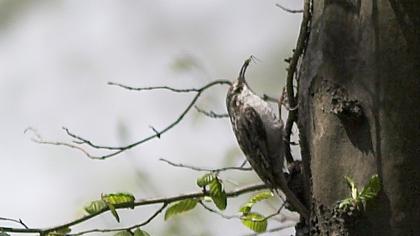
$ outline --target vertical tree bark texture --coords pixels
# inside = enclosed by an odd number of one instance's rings
[[[312,189],[313,233],[323,235],[420,235],[420,48],[420,1],[412,0],[401,1],[395,0],[314,0],[310,36],[299,73],[299,126],[302,137],[303,159],[307,161],[311,178],[307,180]],[[351,176],[359,187],[363,187],[373,174],[379,174],[382,186],[382,190],[376,201],[367,207],[366,215],[346,231],[337,230],[331,218],[332,210],[337,202],[349,196],[350,192],[344,180],[344,176]]]

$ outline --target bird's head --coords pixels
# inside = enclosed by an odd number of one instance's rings
[[[243,89],[243,88],[247,86],[246,79],[245,81],[245,76],[246,70],[250,63],[253,59],[255,57],[251,56],[250,58],[246,59],[239,73],[238,79],[234,81],[231,88],[231,92],[235,94],[236,94],[240,93]]]
[[[250,90],[246,82],[245,78],[245,74],[246,70],[250,63],[255,57],[252,56],[246,60],[245,61],[239,73],[237,80],[233,81],[233,82],[228,91],[227,95],[226,100],[228,107],[228,111],[232,108],[232,104],[230,103],[236,103],[237,99],[237,97],[241,94],[250,92]]]

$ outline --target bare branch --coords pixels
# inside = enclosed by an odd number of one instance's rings
[[[108,85],[113,85],[118,86],[125,89],[130,90],[138,91],[153,90],[167,90],[178,93],[185,93],[196,92],[200,92],[200,89],[195,88],[187,89],[178,89],[166,86],[160,86],[142,87],[133,87],[129,86],[114,82],[108,82]]]
[[[79,224],[110,210],[109,208],[105,208],[93,214],[84,216],[70,222],[56,226],[48,228],[24,228],[0,227],[0,232],[28,233],[38,233],[42,235],[56,230],[73,226]],[[158,198],[142,199],[135,202],[134,207],[144,206],[145,205],[164,204],[161,209],[156,212],[149,219],[139,225],[141,226],[148,223],[155,217],[170,203],[182,200],[194,198],[201,198],[207,196],[207,193],[201,191],[187,194],[184,194],[171,197]],[[226,193],[226,197],[231,198],[236,197],[243,194],[269,188],[264,184],[256,184],[254,185],[246,186]],[[132,208],[133,204],[127,203],[113,205],[115,209]],[[139,226],[138,225],[132,226],[130,227],[134,228]]]
[[[286,201],[282,201],[284,202],[282,204],[276,212],[271,214],[264,218],[265,219],[269,219],[280,214],[281,210],[285,207]]]
[[[229,115],[227,114],[220,114],[216,113],[213,111],[207,111],[202,109],[197,106],[194,106],[194,107],[197,111],[198,112],[204,114],[204,115],[209,117],[212,118],[229,118]]]
[[[293,125],[297,120],[298,108],[297,97],[295,97],[293,84],[297,69],[299,59],[303,55],[309,35],[309,27],[311,15],[310,10],[310,0],[304,0],[304,12],[299,34],[296,46],[296,48],[293,52],[293,54],[289,61],[289,66],[287,70],[288,72],[286,82],[287,102],[288,100],[289,107],[294,108],[293,110],[290,110],[288,116],[285,127],[285,154],[287,162],[290,163],[294,161],[292,154],[291,155],[290,141]]]
[[[160,134],[158,130],[152,126],[150,125],[149,127],[154,131],[157,136],[157,138],[160,138]]]
[[[15,220],[17,219],[8,218],[0,217],[0,220],[3,221],[8,221],[20,224],[21,225],[25,228],[28,229],[28,227],[21,219]]]
[[[248,162],[249,161],[245,160],[241,163],[240,167],[244,167]]]
[[[45,141],[42,137],[38,132],[37,130],[31,127],[29,127],[25,129],[24,133],[28,133],[29,131],[33,133],[35,137],[32,137],[31,140],[32,141],[39,144],[46,144],[58,146],[65,146],[70,148],[79,150],[80,151],[90,158],[93,159],[97,158],[96,157],[91,155],[91,154],[84,149],[76,145],[68,143],[63,142]],[[79,144],[82,142],[78,143]]]
[[[289,13],[293,13],[294,14],[298,13],[302,13],[305,11],[301,9],[297,10],[290,9],[281,5],[282,4],[276,3],[275,5],[281,9]]]
[[[237,214],[239,215],[226,215],[216,210],[211,208],[201,201],[199,201],[199,203],[202,207],[208,211],[216,214],[226,219],[241,219],[241,215]]]
[[[154,130],[154,134],[135,142],[125,146],[108,146],[98,145],[87,139],[73,133],[67,128],[63,127],[67,135],[73,138],[73,144],[63,142],[59,142],[47,141],[40,139],[34,140],[35,142],[43,144],[58,145],[65,146],[70,148],[77,149],[84,153],[88,157],[92,159],[98,159],[103,160],[117,155],[127,150],[137,146],[155,138],[159,138],[165,133],[177,125],[185,116],[191,109],[195,104],[198,99],[204,91],[216,85],[231,85],[231,82],[227,80],[215,80],[205,85],[200,88],[184,89],[177,89],[165,86],[148,87],[140,88],[135,88],[115,83],[109,82],[109,84],[119,86],[127,89],[139,91],[146,90],[153,90],[162,89],[180,93],[186,93],[195,92],[196,94],[191,101],[177,119],[160,131]],[[112,152],[101,156],[97,156],[93,155],[86,150],[74,144],[80,145],[84,144],[89,146],[95,149],[102,149],[107,150]]]
[[[189,169],[197,171],[214,172],[218,173],[219,172],[230,170],[250,171],[253,169],[249,167],[238,166],[240,167],[227,167],[212,169],[208,168],[204,168],[188,165],[180,163],[175,163],[170,161],[166,159],[161,158],[158,160],[165,162],[170,165],[176,167],[186,168]]]

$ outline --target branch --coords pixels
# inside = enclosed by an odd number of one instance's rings
[[[222,217],[222,218],[229,219],[241,219],[241,216],[239,215],[226,215],[216,210],[211,208],[205,204],[201,201],[199,201],[199,203],[203,208],[212,213],[214,213]]]
[[[194,106],[194,107],[197,111],[198,112],[204,114],[204,115],[209,117],[212,118],[229,118],[229,115],[227,114],[220,114],[216,113],[213,111],[206,111],[202,109],[197,106]]]
[[[217,210],[214,209],[208,206],[201,201],[199,201],[199,204],[204,208],[210,212],[214,213],[226,219],[243,219],[245,218],[241,215],[225,215]],[[283,203],[279,209],[275,212],[267,216],[260,220],[254,220],[257,221],[264,221],[269,219],[280,214],[281,210],[284,208],[285,204],[285,202],[283,202]]]
[[[33,133],[35,137],[32,137],[31,140],[32,141],[39,144],[46,144],[58,146],[65,146],[74,149],[76,149],[82,152],[87,156],[92,159],[95,159],[95,156],[92,156],[89,152],[82,148],[76,145],[68,143],[55,141],[48,141],[44,140],[37,130],[32,127],[29,127],[25,129],[24,133],[28,133],[29,131]],[[75,142],[73,143],[79,144],[81,144],[77,142]],[[63,129],[65,129],[64,126]]]
[[[297,10],[290,9],[281,5],[282,4],[276,3],[275,5],[281,9],[289,13],[293,13],[294,14],[298,13],[302,13],[305,11],[301,9]]]
[[[310,0],[305,0],[304,5],[304,12],[299,34],[296,47],[294,51],[292,56],[289,61],[289,66],[287,70],[288,72],[286,82],[286,86],[287,98],[290,108],[297,108],[297,98],[294,93],[293,83],[297,69],[299,58],[303,55],[309,35],[309,27],[311,15],[310,8]],[[288,163],[293,163],[293,157],[291,153],[290,144],[290,139],[292,131],[293,125],[297,120],[298,109],[294,109],[289,111],[289,112],[285,127],[285,153],[286,159]]]
[[[138,228],[145,225],[149,223],[157,216],[166,208],[168,204],[167,203],[163,203],[163,205],[152,215],[146,220],[143,222],[139,224],[134,225],[127,227],[122,228],[106,229],[94,229],[78,232],[80,233],[72,234],[66,234],[69,236],[77,236],[90,233],[99,232],[104,233],[109,232],[128,231],[133,229]]]
[[[255,233],[244,235],[245,236],[256,236],[265,234],[269,233],[276,232],[286,229],[295,225],[296,224],[291,224],[293,225],[286,225],[270,229],[269,229],[266,231],[262,233]]]
[[[114,82],[108,82],[108,85],[112,85],[116,86],[129,90],[137,91],[154,90],[167,90],[178,93],[185,93],[196,92],[200,92],[200,89],[195,88],[187,89],[178,89],[167,86],[160,86],[142,87],[133,87],[129,86]]]
[[[59,142],[48,141],[44,140],[36,133],[37,139],[31,139],[34,141],[41,144],[48,144],[52,145],[65,146],[70,148],[77,149],[82,152],[88,157],[92,159],[97,159],[101,160],[109,158],[117,155],[127,150],[135,147],[146,142],[155,138],[159,138],[165,133],[177,125],[185,116],[191,109],[195,104],[198,99],[204,91],[216,85],[231,85],[231,82],[227,80],[216,80],[205,85],[200,88],[184,89],[177,89],[165,86],[148,87],[140,88],[135,88],[116,83],[110,82],[108,84],[122,87],[131,90],[141,91],[146,90],[157,90],[161,89],[168,90],[178,93],[188,93],[195,92],[196,94],[188,105],[184,110],[178,117],[178,118],[166,127],[160,131],[153,128],[154,134],[128,145],[124,146],[108,146],[98,145],[89,140],[71,132],[68,128],[63,127],[63,128],[67,135],[74,139],[73,143]],[[89,152],[83,148],[76,145],[83,145],[83,144],[95,149],[102,149],[107,150],[112,152],[101,156],[97,156],[93,155]],[[30,130],[35,131],[31,127]]]
[[[0,217],[0,220],[3,221],[8,221],[20,224],[21,225],[25,228],[28,229],[28,226],[20,219],[17,220],[15,219]]]
[[[214,169],[204,168],[188,165],[187,165],[180,163],[175,163],[170,161],[166,159],[161,158],[158,160],[165,162],[170,165],[176,167],[178,167],[185,168],[197,171],[214,172],[218,173],[224,171],[231,170],[250,171],[253,169],[251,168],[241,166],[237,167],[230,167],[218,168]]]
[[[115,209],[132,208],[147,205],[162,204],[164,205],[147,220],[139,225],[140,226],[148,223],[162,211],[168,204],[182,200],[194,198],[201,198],[207,196],[207,193],[201,192],[192,192],[194,193],[185,194],[169,197],[144,199],[134,202],[134,204],[130,203],[118,204],[114,205]],[[38,233],[41,235],[61,229],[70,227],[79,224],[110,210],[109,208],[105,208],[97,212],[89,215],[87,215],[82,217],[64,224],[48,228],[24,228],[0,227],[0,232],[28,233]],[[231,198],[250,192],[266,189],[269,188],[264,184],[256,184],[237,189],[226,193],[226,197]],[[96,232],[100,232],[99,229],[95,229],[88,232],[87,233]],[[135,228],[139,226],[138,225],[134,225],[127,228]],[[110,230],[117,231],[122,229],[107,229]],[[125,227],[121,230],[127,229]],[[85,234],[86,232],[80,232]]]

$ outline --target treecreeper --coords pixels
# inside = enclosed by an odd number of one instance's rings
[[[309,217],[309,211],[289,188],[286,179],[283,169],[285,165],[284,161],[285,157],[283,136],[284,138],[284,125],[281,116],[281,102],[279,102],[279,116],[278,118],[267,102],[255,94],[249,87],[245,79],[245,72],[253,57],[249,57],[244,63],[240,71],[239,76],[233,83],[229,89],[227,94],[226,101],[227,109],[235,136],[240,147],[250,165],[264,183],[278,194],[280,189],[285,195],[288,202],[300,215],[306,219]]]

